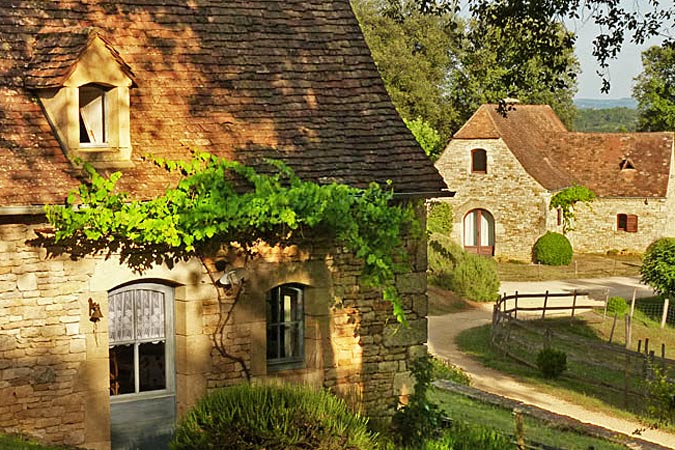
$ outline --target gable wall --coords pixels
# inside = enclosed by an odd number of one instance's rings
[[[462,244],[463,217],[472,209],[481,208],[488,210],[495,218],[495,256],[523,260],[531,260],[531,247],[539,236],[545,232],[547,225],[549,193],[526,172],[501,139],[465,140],[453,139],[435,164],[450,189],[456,191],[454,198],[446,199],[453,207],[453,239]],[[482,148],[487,151],[487,174],[471,174],[471,149]]]
[[[89,258],[75,262],[66,256],[48,257],[46,250],[28,246],[25,240],[35,238],[32,224],[0,224],[0,331],[0,430],[22,432],[48,442],[107,449],[110,444],[108,329],[108,290],[124,283],[143,279],[161,280],[175,284],[176,387],[179,416],[208,390],[245,380],[240,364],[222,357],[213,347],[213,334],[220,317],[221,306],[202,264],[193,260],[171,269],[157,267],[140,277],[113,259]],[[426,350],[426,245],[410,238],[407,245],[414,271],[397,275],[397,284],[404,299],[410,328],[400,329],[393,319],[391,307],[378,292],[358,287],[361,265],[352,255],[318,240],[302,252],[296,248],[269,249],[262,260],[252,266],[247,290],[234,308],[231,323],[223,330],[227,351],[243,359],[254,379],[277,378],[308,383],[335,391],[376,420],[387,420],[399,395],[405,396],[412,386],[408,363]],[[306,284],[306,368],[267,373],[265,344],[265,290],[287,281]],[[88,298],[100,304],[104,318],[95,325],[88,318]],[[222,305],[224,312],[232,307],[231,298]]]

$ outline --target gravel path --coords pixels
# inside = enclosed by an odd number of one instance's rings
[[[521,382],[515,378],[485,367],[477,361],[461,352],[457,347],[455,339],[460,332],[467,329],[490,323],[492,304],[482,304],[473,309],[450,314],[429,317],[429,348],[432,353],[462,368],[472,377],[472,387],[516,400],[588,423],[628,435],[643,427],[638,423],[616,418],[564,401]],[[644,430],[639,437],[644,440],[675,449],[675,435],[656,430]],[[622,279],[619,288],[632,295],[633,284],[638,284],[636,279]],[[542,292],[531,289],[540,288],[527,286],[531,283],[519,283],[515,290],[522,292]],[[614,284],[605,280],[593,280],[593,285],[613,289]],[[575,285],[573,281],[568,280],[563,283],[567,286],[582,288],[588,287],[588,281],[581,280],[584,284]],[[560,282],[547,282],[548,289],[552,292],[563,292],[555,289]],[[650,295],[651,291],[646,291],[641,295]]]

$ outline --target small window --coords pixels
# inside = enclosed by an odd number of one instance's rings
[[[635,166],[634,165],[630,159],[623,159],[620,164],[620,170],[624,171],[625,170],[635,170]]]
[[[483,174],[487,173],[487,160],[486,151],[483,149],[473,149],[472,152],[472,173],[483,173]]]
[[[80,144],[101,145],[107,143],[106,122],[107,124],[106,115],[106,91],[98,85],[86,85],[79,88],[79,112]]]
[[[621,214],[617,214],[617,231],[634,232],[638,231],[638,215]]]
[[[557,208],[557,225],[560,226],[562,225],[562,210],[561,208]]]
[[[267,357],[268,367],[280,369],[302,367],[304,363],[304,303],[302,287],[297,285],[282,285],[270,290],[267,300]]]

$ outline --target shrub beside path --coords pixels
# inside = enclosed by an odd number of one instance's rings
[[[460,351],[455,342],[456,337],[464,330],[491,323],[492,303],[476,304],[473,308],[459,312],[429,317],[429,350],[434,354],[465,370],[472,377],[472,386],[478,389],[512,399],[588,423],[633,437],[636,430],[642,430],[644,426],[636,422],[614,417],[573,404],[543,392],[512,377],[486,367],[473,358]],[[512,293],[516,291],[523,293],[543,292],[541,286],[552,292],[564,292],[571,289],[610,289],[610,296],[618,295],[630,298],[635,287],[640,287],[637,279],[626,277],[615,277],[607,279],[554,281],[529,283],[502,283],[502,292]],[[658,430],[643,430],[638,437],[643,440],[661,445],[667,448],[675,448],[675,435]],[[652,290],[643,286],[637,293],[641,296],[652,295]]]

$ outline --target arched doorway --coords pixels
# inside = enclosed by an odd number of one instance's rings
[[[137,450],[166,449],[173,432],[176,416],[175,396],[174,305],[173,288],[153,283],[138,283],[115,289],[109,292],[108,321],[109,325],[110,393],[111,434],[111,446],[113,450]]]
[[[464,247],[466,251],[487,256],[494,256],[495,236],[495,224],[493,216],[487,210],[481,209],[475,209],[468,212],[464,218],[463,224],[464,232]]]

